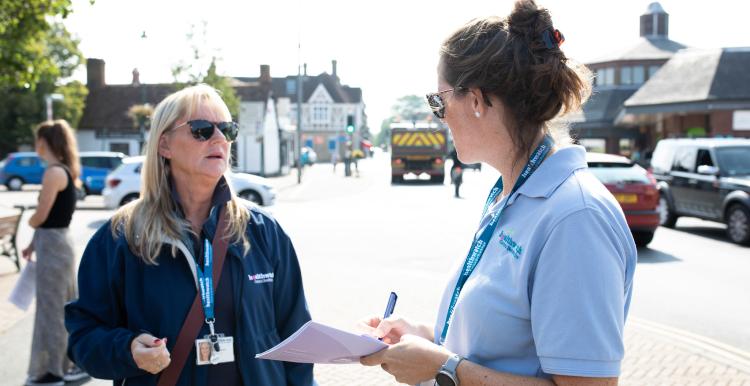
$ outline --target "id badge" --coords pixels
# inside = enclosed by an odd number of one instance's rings
[[[233,337],[228,337],[221,335],[217,335],[213,337],[207,335],[202,339],[196,339],[196,365],[213,365],[223,363],[234,362]]]

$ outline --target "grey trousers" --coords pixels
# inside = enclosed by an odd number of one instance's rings
[[[29,377],[38,377],[48,373],[61,377],[72,365],[66,354],[67,344],[67,332],[64,325],[64,305],[77,297],[77,289],[75,276],[75,261],[73,241],[68,232],[68,228],[40,228],[35,231],[32,242],[36,253],[36,308],[31,355],[28,373]]]

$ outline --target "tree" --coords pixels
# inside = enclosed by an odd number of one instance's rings
[[[33,89],[45,75],[59,73],[59,63],[55,63],[55,58],[50,56],[46,40],[52,27],[48,19],[59,15],[64,19],[72,10],[72,0],[11,0],[4,1],[0,11],[0,87],[9,88]]]
[[[62,94],[64,99],[54,103],[55,117],[67,119],[73,127],[77,126],[81,116],[88,91],[82,83],[75,81],[63,85],[60,80],[71,76],[75,69],[83,63],[83,56],[78,47],[78,40],[73,38],[60,22],[50,22],[44,25],[39,24],[29,13],[27,9],[17,10],[17,19],[10,19],[5,5],[0,10],[0,50],[4,50],[0,56],[0,124],[4,134],[0,139],[0,155],[17,150],[19,145],[33,143],[33,134],[31,129],[46,118],[46,109],[45,96],[54,93]],[[8,35],[27,42],[28,47],[23,48],[5,40]],[[22,27],[15,24],[24,20],[31,20],[30,24]],[[27,59],[25,70],[19,70],[22,61]],[[9,8],[19,8],[14,4],[10,4]],[[37,9],[46,9],[41,5],[37,4]],[[68,7],[63,15],[71,11]],[[35,25],[37,29],[32,29],[30,25]],[[11,59],[7,55],[17,55]],[[34,4],[42,2],[32,1]]]
[[[424,98],[416,95],[406,95],[397,99],[391,110],[391,116],[383,120],[381,124],[381,130],[376,136],[374,142],[374,146],[381,146],[387,143],[390,137],[390,124],[396,122],[407,122],[428,121],[432,120],[433,115]]]
[[[181,89],[187,86],[203,83],[213,87],[219,92],[230,111],[231,115],[236,119],[238,116],[240,105],[240,100],[232,86],[230,78],[218,74],[217,69],[217,61],[219,60],[216,54],[211,56],[210,62],[206,65],[207,54],[205,49],[207,32],[207,24],[204,20],[199,36],[196,36],[196,27],[194,24],[186,36],[191,45],[192,57],[190,61],[181,61],[172,67],[172,74],[174,78],[174,84],[176,89]],[[207,69],[203,73],[203,68]]]

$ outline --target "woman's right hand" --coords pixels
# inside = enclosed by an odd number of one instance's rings
[[[31,259],[32,254],[34,250],[34,248],[33,244],[29,244],[29,246],[23,249],[22,252],[22,258],[23,258],[28,261],[32,260]]]
[[[149,334],[145,333],[135,338],[131,344],[131,352],[136,365],[141,369],[153,374],[158,374],[170,364],[171,360],[171,356],[166,346],[167,338],[159,339]]]
[[[431,341],[433,340],[433,333],[430,327],[422,324],[418,324],[398,316],[393,315],[383,320],[380,316],[374,316],[361,320],[358,324],[358,328],[364,332],[369,334],[377,338],[382,338],[383,342],[390,344],[395,344],[400,342],[402,336],[406,334],[418,336]]]

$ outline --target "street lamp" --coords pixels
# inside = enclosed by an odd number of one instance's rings
[[[60,101],[64,100],[64,96],[62,94],[56,93],[52,93],[54,94],[45,94],[46,110],[47,120],[49,121],[53,120],[53,101]]]

